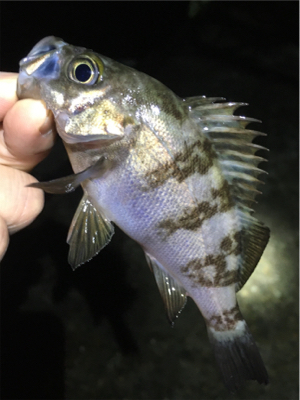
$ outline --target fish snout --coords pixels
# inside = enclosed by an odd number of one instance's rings
[[[59,55],[61,48],[67,44],[60,39],[53,36],[50,36],[43,39],[34,46],[27,56],[20,61],[20,70],[17,85],[17,95],[19,99],[30,98],[37,99],[41,99],[40,90],[40,81],[46,79],[48,80],[58,78],[60,69],[59,62]]]

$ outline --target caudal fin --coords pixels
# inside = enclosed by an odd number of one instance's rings
[[[224,331],[218,331],[208,325],[208,333],[211,344],[212,344],[216,360],[221,372],[225,386],[233,393],[235,392],[244,384],[245,380],[255,380],[261,383],[268,384],[268,375],[259,351],[253,338],[245,321],[241,320],[236,325],[235,329]]]

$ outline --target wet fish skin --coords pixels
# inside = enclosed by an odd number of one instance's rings
[[[112,221],[141,245],[154,275],[166,307],[168,317],[172,323],[185,305],[187,295],[193,298],[206,321],[208,333],[225,384],[233,393],[249,378],[264,384],[268,382],[267,372],[253,338],[237,304],[236,293],[248,279],[260,258],[269,238],[269,230],[252,216],[251,206],[257,193],[258,177],[262,172],[257,166],[263,159],[254,155],[259,146],[252,144],[253,138],[261,133],[245,128],[253,120],[233,115],[234,110],[244,103],[216,103],[220,98],[197,97],[182,99],[155,79],[86,49],[72,46],[55,37],[47,37],[37,44],[25,59],[21,60],[18,87],[18,98],[29,97],[43,99],[49,109],[53,112],[58,132],[63,140],[75,173],[74,177],[63,178],[52,183],[34,185],[45,190],[59,193],[80,184],[84,190],[84,196],[73,219],[67,240],[70,245],[69,261],[74,269],[97,254],[109,241],[113,233]]]

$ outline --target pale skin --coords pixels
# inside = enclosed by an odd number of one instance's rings
[[[16,93],[16,85],[18,74],[14,73],[0,72],[0,260],[2,259],[8,247],[10,235],[29,225],[42,210],[44,203],[44,196],[42,190],[27,188],[26,185],[37,181],[28,172],[48,155],[54,143],[56,135],[52,114],[46,108],[44,102],[30,99],[18,100]]]

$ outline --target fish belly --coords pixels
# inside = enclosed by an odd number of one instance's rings
[[[211,184],[207,176],[207,183],[202,176],[201,181],[203,188],[203,199],[196,203],[185,181],[179,183],[174,179],[169,179],[162,185],[152,190],[146,189],[139,176],[134,177],[132,169],[126,170],[124,166],[111,172],[106,178],[92,181],[87,185],[87,190],[105,215],[142,246],[145,251],[157,260],[160,264],[187,292],[195,301],[205,318],[209,318],[223,309],[233,308],[236,304],[234,285],[236,281],[237,271],[239,260],[239,237],[240,225],[233,206],[224,211],[218,211],[221,207],[219,198],[210,198]]]

